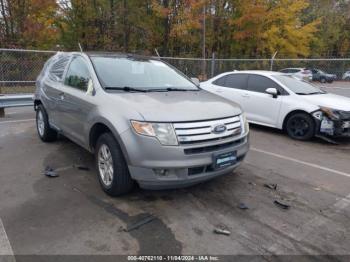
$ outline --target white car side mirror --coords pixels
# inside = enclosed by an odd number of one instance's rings
[[[200,84],[200,82],[198,78],[191,78],[192,82],[194,82],[198,87]]]
[[[265,93],[266,91],[266,93],[272,95],[275,99],[278,95],[278,90],[275,88],[270,88],[266,89]]]

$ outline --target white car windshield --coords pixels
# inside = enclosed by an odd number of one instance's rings
[[[294,78],[293,76],[283,75],[275,75],[274,78],[283,84],[289,89],[296,94],[301,95],[309,95],[320,94],[324,94],[327,93],[323,91],[317,87],[313,85],[308,82]]]
[[[91,59],[102,86],[106,89],[113,90],[136,91],[142,91],[146,92],[151,91],[195,91],[200,89],[196,85],[175,69],[158,60],[144,58],[126,57],[91,56]]]

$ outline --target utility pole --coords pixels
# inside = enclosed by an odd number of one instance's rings
[[[203,42],[202,51],[202,56],[203,60],[202,67],[202,76],[203,78],[207,78],[206,75],[206,41],[206,5],[204,2],[203,11],[203,23],[202,34],[203,34],[202,38]],[[203,79],[201,80],[205,80],[207,79]]]
[[[270,70],[271,71],[273,71],[273,67],[275,58],[277,56],[278,52],[277,50],[273,55],[271,59]]]

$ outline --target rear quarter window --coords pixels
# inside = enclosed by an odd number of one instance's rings
[[[63,76],[64,73],[70,59],[70,56],[68,56],[64,55],[66,56],[61,56],[54,60],[51,65],[49,69],[49,79],[53,81],[59,82],[62,80]]]

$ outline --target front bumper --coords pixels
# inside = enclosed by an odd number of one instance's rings
[[[129,171],[132,178],[137,181],[142,188],[153,189],[164,189],[184,187],[190,186],[213,178],[222,175],[230,173],[242,162],[249,149],[249,140],[248,135],[222,140],[214,141],[192,145],[168,146],[162,146],[156,138],[137,135],[131,130],[123,133],[121,137],[126,147]],[[213,164],[214,160],[213,155],[219,153],[234,152],[236,151],[237,161],[234,165],[221,169],[217,170],[213,168]]]
[[[325,135],[333,137],[350,137],[350,119],[344,120],[332,120],[325,116],[322,120],[318,120],[317,123],[317,130],[319,130],[319,134],[321,135]]]

